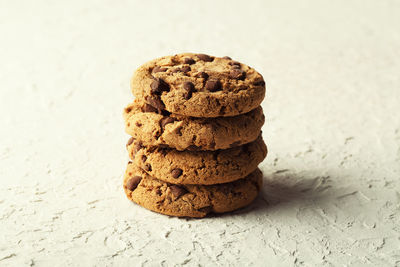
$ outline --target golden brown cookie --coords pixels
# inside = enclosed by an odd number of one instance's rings
[[[246,177],[242,179],[229,183],[214,185],[177,185],[168,183],[151,177],[132,162],[129,163],[125,174],[123,187],[128,198],[134,202],[150,210],[167,215],[182,217],[203,217],[210,213],[222,213],[232,211],[243,207],[251,203],[256,197],[262,186],[262,175],[261,170],[257,169]]]
[[[131,139],[127,145],[129,155],[136,165],[140,167],[150,175],[164,181],[175,184],[195,184],[206,185],[224,183],[230,182],[246,176],[255,170],[257,166],[266,156],[267,152],[267,148],[260,135],[255,141],[244,145],[224,150],[208,151],[179,151],[170,148],[150,147],[144,147],[139,141]]]
[[[251,67],[233,60],[228,57],[216,57],[200,54],[185,53],[176,55],[159,58],[146,63],[137,69],[132,78],[131,85],[133,94],[159,110],[166,110],[172,113],[194,117],[206,117],[235,116],[246,113],[258,107],[265,96],[265,83],[262,76]]]
[[[254,141],[258,136],[265,119],[263,113],[261,106],[247,113],[233,117],[203,118],[199,118],[187,117],[164,112],[159,114],[157,109],[137,99],[124,109],[126,132],[137,140],[140,140],[144,146],[166,146],[180,150],[212,150],[225,149]]]

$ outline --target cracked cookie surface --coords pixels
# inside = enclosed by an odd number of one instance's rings
[[[144,146],[166,146],[180,150],[212,150],[225,149],[254,141],[258,136],[265,119],[261,106],[247,113],[233,117],[203,118],[197,118],[189,117],[163,112],[159,113],[158,110],[138,99],[133,102],[124,109],[125,128],[127,133],[137,140],[141,141]]]
[[[234,147],[229,149],[212,151],[179,151],[170,148],[150,147],[146,147],[139,141],[132,138],[128,141],[127,146],[130,158],[141,168],[150,175],[164,181],[175,184],[197,184],[206,185],[224,183],[230,182],[244,177],[256,169],[258,164],[266,157],[267,152],[267,148],[261,136],[261,134],[255,141],[241,146]]]
[[[125,173],[123,187],[128,198],[134,202],[150,210],[166,215],[184,217],[203,217],[210,213],[222,213],[232,211],[248,205],[255,199],[262,186],[262,173],[258,168],[246,177],[230,183],[215,185],[178,185],[172,184],[153,178],[133,163],[129,162]]]
[[[131,87],[133,94],[159,110],[165,110],[169,112],[181,115],[195,117],[216,117],[235,116],[249,112],[259,106],[265,95],[265,83],[262,76],[251,67],[233,60],[228,57],[215,57],[203,54],[184,53],[172,56],[167,56],[147,62],[136,70],[131,81]]]

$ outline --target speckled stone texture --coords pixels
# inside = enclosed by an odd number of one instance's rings
[[[0,266],[125,266],[134,264],[141,266],[392,266],[399,265],[400,222],[400,121],[399,117],[400,95],[400,3],[396,1],[349,0],[263,1],[206,1],[197,2],[181,1],[28,1],[0,1],[0,126]],[[187,51],[196,51],[219,56],[229,55],[236,60],[247,63],[262,73],[267,83],[267,96],[263,106],[267,121],[263,128],[263,138],[268,141],[269,156],[260,166],[264,174],[264,188],[252,206],[230,214],[197,220],[173,218],[156,214],[131,203],[124,195],[121,182],[128,158],[124,148],[127,138],[120,109],[133,97],[128,88],[131,71],[150,58]]]

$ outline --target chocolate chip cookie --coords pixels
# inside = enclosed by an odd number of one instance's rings
[[[134,138],[141,141],[144,146],[165,146],[181,150],[212,150],[225,149],[237,146],[254,141],[258,136],[265,119],[263,113],[261,106],[247,113],[235,117],[201,118],[187,117],[164,112],[159,113],[158,110],[142,101],[136,99],[133,103],[129,104],[124,110],[126,132]]]
[[[246,176],[256,169],[258,164],[266,157],[267,152],[267,148],[260,135],[255,141],[244,145],[224,150],[208,151],[179,151],[170,148],[150,147],[146,147],[139,141],[131,138],[127,145],[129,155],[136,165],[141,168],[150,175],[164,181],[175,184],[195,184],[206,185],[224,183],[230,182]]]
[[[235,116],[246,113],[258,107],[265,96],[265,83],[262,75],[249,66],[233,60],[228,57],[217,57],[201,54],[184,53],[176,55],[159,58],[146,63],[136,70],[131,81],[131,86],[133,94],[160,111],[165,110],[169,112],[181,115],[195,117],[216,117]]]
[[[230,183],[215,185],[178,185],[172,184],[153,178],[141,169],[134,165],[131,161],[128,165],[125,175],[123,187],[128,198],[134,202],[150,210],[160,213],[172,216],[187,217],[203,217],[210,213],[222,213],[232,211],[243,207],[251,203],[256,197],[262,186],[262,175],[261,170],[257,169],[246,177]]]

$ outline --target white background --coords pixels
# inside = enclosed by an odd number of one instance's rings
[[[176,265],[201,266],[394,266],[400,263],[400,2],[388,0],[332,1],[98,1],[2,1],[0,5],[0,266],[171,266]],[[271,152],[261,166],[266,184],[254,205],[232,214],[197,220],[172,218],[153,213],[133,204],[126,199],[121,187],[122,177],[128,158],[124,147],[128,137],[124,132],[121,109],[133,99],[128,82],[135,68],[149,59],[182,52],[199,52],[219,56],[228,55],[255,68],[263,74],[267,84],[267,96],[263,104],[267,120],[262,132]]]

